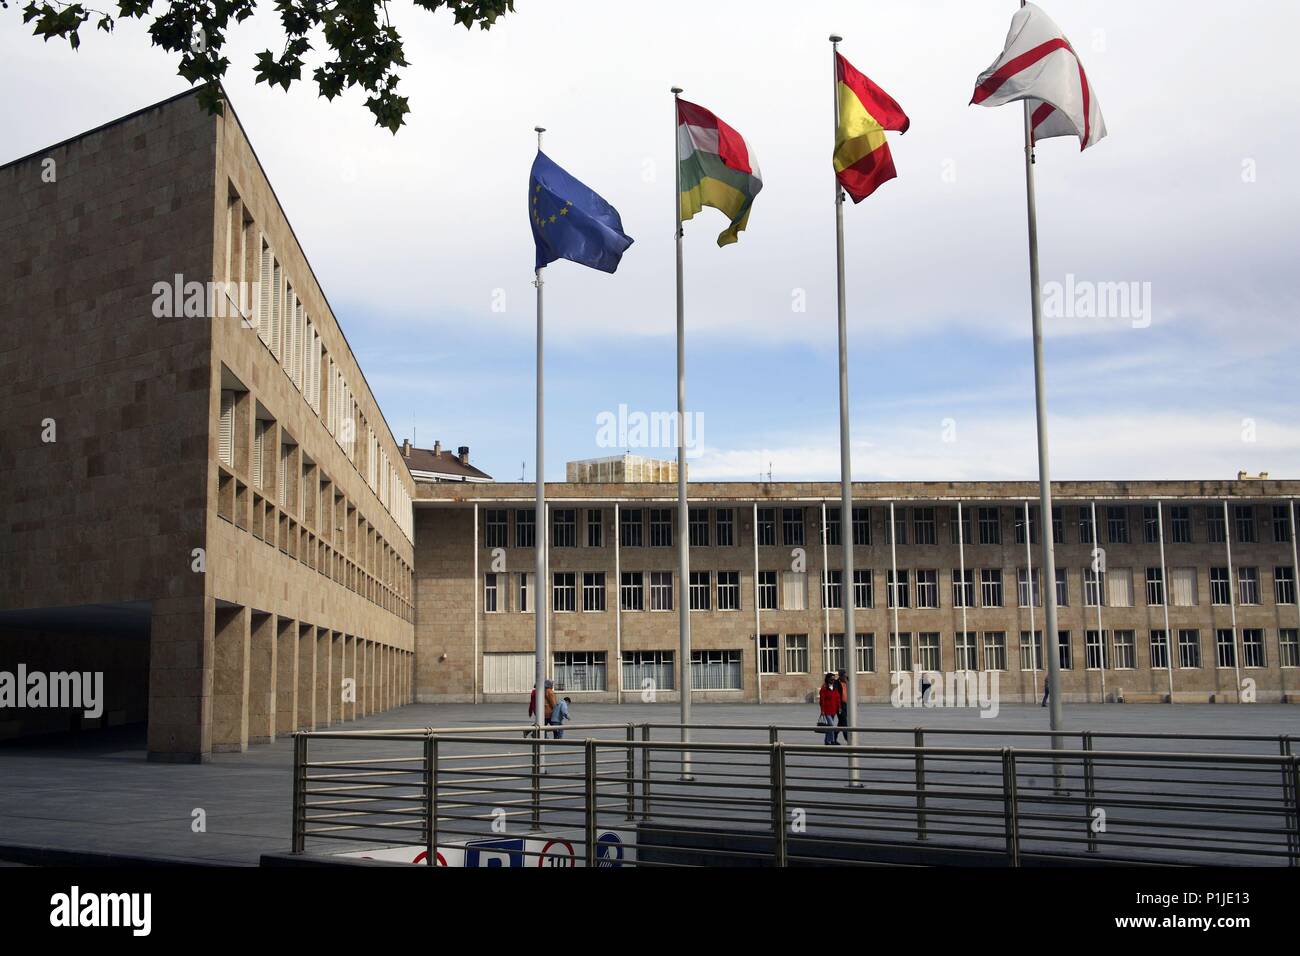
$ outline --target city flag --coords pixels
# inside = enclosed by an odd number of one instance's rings
[[[885,135],[885,129],[905,133],[911,122],[896,102],[878,86],[854,68],[842,55],[836,54],[839,113],[833,161],[838,181],[855,203],[862,201],[882,184],[897,175]]]
[[[623,232],[619,213],[598,194],[563,170],[539,150],[531,170],[529,189],[529,212],[536,249],[536,268],[540,269],[556,259],[566,259],[609,273],[615,272],[623,253],[634,241]]]
[[[758,166],[745,141],[735,130],[706,109],[678,98],[678,150],[680,174],[680,214],[683,221],[691,219],[704,206],[716,207],[730,219],[730,225],[717,237],[718,246],[737,242],[739,232],[746,228],[752,202],[763,186]]]
[[[998,106],[1017,100],[1029,100],[1033,141],[1059,136],[1076,136],[1084,150],[1106,136],[1106,129],[1096,97],[1076,53],[1060,29],[1042,9],[1028,2],[1013,17],[1003,53],[978,79],[971,104]]]

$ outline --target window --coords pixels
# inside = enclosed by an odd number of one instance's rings
[[[789,634],[785,636],[786,674],[804,674],[809,672],[808,645],[808,639],[806,634]]]
[[[1001,607],[1003,602],[1002,581],[1002,569],[986,569],[980,570],[981,584],[981,603],[983,607]]]
[[[1085,630],[1085,667],[1089,670],[1095,670],[1109,668],[1110,664],[1107,643],[1108,631]]]
[[[1151,667],[1155,669],[1163,669],[1168,667],[1168,636],[1166,630],[1150,630],[1150,642],[1149,640]]]
[[[1110,544],[1125,544],[1129,543],[1127,509],[1123,506],[1111,506],[1107,508],[1108,540]]]
[[[806,610],[806,572],[782,572],[782,608],[786,610]]]
[[[940,634],[936,632],[923,632],[918,634],[917,650],[920,669],[930,671],[941,671],[941,657]]]
[[[1058,649],[1059,665],[1062,670],[1071,670],[1073,667],[1073,662],[1072,647],[1070,639],[1070,632],[1067,630],[1058,631]]]
[[[1056,599],[1058,607],[1065,607],[1069,605],[1067,578],[1065,569],[1059,567],[1055,569],[1056,581]]]
[[[1099,601],[1101,577],[1099,572],[1093,570],[1092,566],[1088,566],[1083,569],[1084,601],[1086,607],[1098,606]]]
[[[1163,574],[1161,567],[1147,567],[1146,572],[1146,602],[1148,606],[1161,606],[1165,604]]]
[[[1253,505],[1235,505],[1234,510],[1234,520],[1236,540],[1241,543],[1255,543],[1257,539],[1255,515]]]
[[[486,509],[485,514],[485,548],[507,548],[508,518],[508,512],[504,509]]]
[[[1236,658],[1235,647],[1235,632],[1230,628],[1216,630],[1216,662],[1218,668],[1228,668],[1235,667]]]
[[[783,544],[788,547],[795,546],[803,546],[805,542],[803,508],[782,508],[782,528]]]
[[[620,547],[642,547],[644,543],[644,536],[643,515],[641,509],[625,509],[620,511]]]
[[[673,547],[673,515],[671,509],[656,508],[649,510],[650,536],[650,547]]]
[[[897,575],[897,582],[895,582],[895,573],[892,569],[887,572],[887,589],[888,607],[910,607],[910,591],[907,570],[898,570]]]
[[[759,609],[764,610],[774,610],[778,608],[777,591],[777,571],[759,571],[758,576],[758,589]]]
[[[1113,645],[1115,657],[1115,669],[1135,669],[1135,632],[1131,630],[1114,630],[1113,635]]]
[[[535,509],[520,509],[515,511],[515,533],[516,547],[523,548],[535,548]]]
[[[917,507],[912,509],[914,538],[915,543],[919,545],[936,545],[936,532],[935,511],[934,507]]]
[[[1065,544],[1063,508],[1059,506],[1053,506],[1052,511],[1052,526],[1053,540],[1054,544]]]
[[[855,546],[868,546],[872,545],[871,528],[871,507],[864,506],[852,508],[853,522],[853,542]]]
[[[1223,509],[1215,506],[1206,506],[1205,511],[1207,530],[1207,541],[1214,543],[1224,543],[1226,539],[1225,517]]]
[[[1210,567],[1211,600],[1213,605],[1227,605],[1231,603],[1231,588],[1228,567]]]
[[[759,673],[767,675],[780,673],[779,636],[775,634],[764,634],[759,636]]]
[[[1289,543],[1291,539],[1290,528],[1290,505],[1274,505],[1272,509],[1272,517],[1273,539],[1276,543]]]
[[[671,611],[673,607],[673,578],[671,572],[650,572],[650,611]]]
[[[1300,629],[1290,628],[1279,629],[1279,644],[1280,662],[1282,667],[1300,667]]]
[[[553,656],[554,684],[556,692],[604,691],[606,687],[606,652],[556,652]]]
[[[912,633],[891,633],[889,639],[890,671],[912,671]]]
[[[220,396],[219,446],[219,458],[222,464],[233,469],[234,465],[234,413],[236,401],[236,394],[234,390],[222,389]]]
[[[1192,532],[1191,509],[1187,506],[1174,506],[1170,508],[1171,516],[1171,538],[1173,543],[1192,543]]]
[[[1001,531],[999,509],[995,507],[982,507],[978,509],[979,541],[980,545],[1001,545]]]
[[[874,607],[873,571],[869,569],[855,569],[853,575],[853,593],[854,607],[865,609]]]
[[[1158,544],[1160,539],[1159,515],[1157,506],[1146,504],[1143,508],[1143,542],[1149,544]]]
[[[1078,509],[1079,539],[1081,544],[1095,544],[1095,539],[1092,518],[1092,512],[1090,507],[1080,506]]]
[[[707,571],[689,571],[689,606],[691,611],[706,611],[711,609],[711,574]]]
[[[1132,568],[1117,568],[1106,572],[1105,578],[1106,584],[1107,604],[1112,607],[1133,607],[1132,592]]]
[[[887,521],[885,543],[903,545],[907,544],[907,508],[896,507],[891,509],[893,516],[893,523],[892,532]]]
[[[606,608],[605,572],[583,572],[583,612],[604,612]]]
[[[1266,666],[1265,660],[1264,633],[1262,629],[1254,628],[1244,628],[1242,632],[1242,648],[1243,666],[1247,668],[1262,668]]]
[[[984,661],[986,670],[1005,671],[1007,667],[1006,646],[1006,637],[1005,632],[997,631],[995,632],[984,632]]]
[[[1020,631],[1020,670],[1025,671],[1043,670],[1042,631]]]
[[[974,569],[968,569],[964,571],[955,568],[951,573],[953,601],[953,608],[969,608],[975,606],[974,587]]]
[[[720,547],[729,547],[735,545],[734,526],[734,508],[716,509],[715,514],[716,544]]]
[[[1025,508],[1021,507],[1013,511],[1014,540],[1017,545],[1025,545]],[[1029,532],[1031,544],[1037,544],[1039,540],[1038,523],[1038,508],[1029,508]]]
[[[553,579],[553,609],[557,612],[574,612],[576,608],[576,574],[572,572],[555,572]]]
[[[675,685],[674,651],[623,651],[622,656],[622,687],[627,688],[634,688],[662,690],[673,690]]]
[[[250,477],[253,488],[262,489],[265,478],[266,457],[265,453],[268,437],[273,425],[272,421],[256,418],[255,422],[251,473]]]
[[[823,640],[823,670],[835,673],[845,669],[845,645],[843,632],[836,634],[827,634]]]
[[[645,609],[644,599],[644,577],[643,572],[621,572],[620,595],[621,609],[625,611],[641,611]]]
[[[742,656],[739,650],[692,651],[691,668],[691,688],[702,690],[742,690]]]
[[[1196,568],[1174,568],[1171,572],[1171,584],[1172,602],[1174,606],[1195,606],[1197,602],[1196,595]]]
[[[824,573],[823,586],[823,607],[838,609],[843,607],[843,574],[841,569],[826,569]]]
[[[875,673],[875,659],[874,633],[860,633],[856,635],[857,658],[857,672],[862,673]]]
[[[842,541],[841,509],[827,507],[825,511],[825,543],[831,547],[841,546]]]
[[[498,604],[498,575],[494,573],[486,573],[484,580],[484,594],[483,609],[485,613],[494,613],[505,609]]]
[[[955,667],[957,671],[979,671],[976,633],[972,631],[955,632]]]
[[[1033,607],[1042,607],[1041,588],[1041,577],[1039,569],[1032,569],[1032,576],[1027,568],[1017,568],[1018,607],[1031,607],[1031,598]]]
[[[572,509],[556,509],[552,514],[552,546],[557,548],[564,547],[576,547],[576,511]]]
[[[688,514],[689,546],[694,547],[707,547],[709,543],[709,519],[708,508],[690,508]]]
[[[916,570],[916,607],[921,608],[939,608],[937,570]]]
[[[1275,604],[1296,604],[1296,592],[1294,571],[1292,567],[1281,566],[1274,568],[1274,580]]]
[[[950,536],[952,545],[972,544],[971,527],[971,511],[967,508],[950,508],[951,529]]]
[[[761,546],[776,546],[776,534],[775,529],[776,521],[774,508],[759,508],[757,512],[757,543]]]
[[[738,571],[718,571],[717,576],[717,608],[721,611],[733,611],[741,609],[740,575]]]
[[[1238,602],[1243,605],[1260,605],[1260,597],[1258,575],[1258,569],[1254,567],[1239,567],[1238,572]]]
[[[1199,633],[1198,629],[1179,629],[1178,634],[1178,647],[1180,664],[1180,668],[1199,668],[1201,664]]]
[[[587,529],[586,544],[588,548],[603,548],[603,509],[588,509],[586,529]]]
[[[521,612],[532,612],[534,609],[531,602],[535,583],[535,573],[518,572],[517,577],[517,591],[518,597],[517,610]]]

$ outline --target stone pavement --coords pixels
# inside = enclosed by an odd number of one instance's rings
[[[0,847],[22,844],[71,851],[182,859],[194,862],[254,865],[262,853],[288,851],[290,838],[292,743],[288,738],[238,754],[216,754],[209,763],[194,765],[147,762],[142,727],[128,727],[71,737],[0,744]],[[1279,735],[1300,733],[1300,709],[1286,705],[1127,705],[1068,706],[1067,727],[1105,731]],[[996,719],[980,719],[976,710],[898,709],[885,705],[863,705],[861,726],[1015,730],[1046,729],[1047,710],[1031,706],[1004,706]],[[344,725],[343,730],[476,726],[523,722],[526,708],[522,705],[411,705]],[[810,705],[697,704],[692,711],[696,723],[813,726],[815,708]],[[576,704],[573,716],[578,723],[677,721],[677,711],[673,704]],[[723,740],[766,740],[766,731],[751,735],[723,734]],[[802,743],[814,741],[813,733],[789,732],[782,739]],[[195,810],[203,810],[207,832],[194,832]],[[949,737],[931,742],[950,746],[974,742]],[[909,739],[879,737],[871,743],[909,744]],[[1224,745],[1168,749],[1240,749]],[[1027,738],[1005,741],[1023,747]],[[667,739],[671,732],[660,731],[655,738]]]

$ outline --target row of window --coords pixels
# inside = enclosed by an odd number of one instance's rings
[[[676,510],[669,508],[622,508],[619,517],[619,543],[621,547],[673,547]],[[551,508],[551,547],[605,547],[604,510],[583,509]],[[1255,543],[1261,540],[1260,524],[1267,524],[1275,543],[1291,542],[1291,506],[1283,504],[1270,506],[1236,505],[1231,508],[1234,543]],[[1003,545],[1003,509],[996,506],[965,508],[950,507],[951,544]],[[806,508],[801,507],[757,508],[757,543],[761,546],[804,546],[808,544]],[[884,544],[937,544],[936,506],[895,507],[893,525],[884,517]],[[689,508],[688,533],[691,547],[736,546],[736,508]],[[1106,523],[1105,540],[1111,544],[1130,544],[1130,506],[1108,506],[1097,510]],[[510,547],[510,510],[485,509],[484,547]],[[1194,544],[1192,506],[1170,506],[1168,544]],[[535,509],[514,509],[514,547],[535,548]],[[1203,506],[1205,541],[1227,542],[1227,523],[1222,506]],[[872,506],[853,507],[853,544],[872,546]],[[1142,543],[1157,544],[1160,540],[1159,509],[1153,505],[1140,506]],[[1096,544],[1092,506],[1077,507],[1078,544]],[[825,536],[828,547],[841,544],[840,508],[826,508]],[[1066,543],[1065,507],[1053,507],[1053,539],[1056,544]],[[1010,508],[1015,544],[1025,544],[1025,509]],[[1037,507],[1028,508],[1029,541],[1038,543]]]
[[[668,571],[624,571],[619,578],[619,604],[623,611],[673,610],[675,573]],[[737,611],[745,609],[740,571],[689,571],[689,598],[691,611]],[[553,572],[552,608],[559,612],[607,610],[605,572]],[[887,607],[934,609],[941,608],[939,571],[933,569],[899,570],[896,581],[892,569],[885,572]],[[979,568],[978,592],[975,569],[951,570],[951,608],[1004,607],[1003,569]],[[759,610],[808,610],[808,572],[758,571],[757,594]],[[1086,566],[1081,572],[1084,605],[1116,607],[1133,607],[1133,569],[1115,569],[1098,573]],[[1228,567],[1209,568],[1211,605],[1261,605],[1259,568],[1238,567],[1235,592]],[[1171,606],[1197,606],[1197,569],[1174,568],[1171,572]],[[484,611],[494,613],[510,610],[505,593],[511,575],[495,571],[484,576]],[[1019,607],[1041,606],[1040,573],[1017,569],[1017,598]],[[1295,572],[1292,567],[1273,568],[1273,595],[1276,605],[1296,604]],[[854,608],[875,608],[874,571],[855,568],[853,586]],[[833,568],[824,573],[822,608],[841,609],[844,601],[843,571]],[[1146,568],[1145,593],[1147,606],[1163,606],[1167,596],[1161,567]],[[513,609],[524,613],[534,610],[529,598],[536,581],[532,572],[516,572]],[[1056,604],[1070,606],[1066,568],[1057,568]]]
[[[264,234],[260,232],[232,185],[229,192],[226,261],[227,295],[238,288],[238,300],[248,296],[249,278],[256,273],[256,294],[251,301],[231,301],[248,326],[253,329],[350,460],[409,540],[413,531],[410,496],[374,429],[368,424],[341,368],[329,354],[310,316]],[[222,436],[227,430],[223,404]],[[358,443],[358,436],[365,434],[367,440]]]
[[[608,690],[607,656],[605,651],[557,652],[553,655],[553,682],[558,693]],[[626,651],[621,654],[622,676],[621,687],[628,690],[639,689],[674,690],[676,653],[671,650],[657,651]],[[743,688],[742,653],[739,649],[693,651],[691,655],[691,687],[695,690],[739,690]]]

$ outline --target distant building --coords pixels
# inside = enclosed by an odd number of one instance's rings
[[[677,478],[677,465],[675,461],[654,459],[629,454],[567,462],[566,467],[566,482],[587,484],[600,483],[648,483],[675,482]]]
[[[460,446],[454,455],[443,450],[440,442],[435,442],[433,450],[414,447],[409,440],[404,440],[401,447],[402,458],[416,483],[443,482],[491,482],[492,477],[469,463],[469,446]]]

